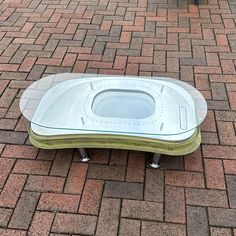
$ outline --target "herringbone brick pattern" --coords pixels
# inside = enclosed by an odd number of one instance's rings
[[[0,168],[0,235],[95,235],[181,235],[200,236],[209,235],[216,236],[221,235],[236,236],[236,91],[236,2],[232,0],[203,0],[198,8],[191,1],[181,0],[34,0],[0,0]],[[24,89],[34,81],[45,75],[59,72],[72,72],[159,76],[167,76],[180,79],[192,84],[202,92],[207,100],[209,108],[206,120],[202,126],[202,145],[198,150],[190,155],[178,157],[164,157],[161,169],[157,170],[146,167],[145,153],[120,150],[89,150],[93,160],[88,164],[79,163],[79,155],[76,150],[39,150],[31,146],[27,138],[26,121],[21,115],[18,107],[19,99]]]

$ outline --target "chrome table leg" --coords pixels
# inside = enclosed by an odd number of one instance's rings
[[[90,160],[89,156],[84,148],[79,148],[80,157],[80,161],[83,162],[88,162]]]
[[[160,162],[161,154],[157,153],[155,153],[151,162],[149,163],[150,167],[155,168],[156,169],[160,167]]]

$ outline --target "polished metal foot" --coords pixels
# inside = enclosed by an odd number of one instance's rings
[[[161,154],[157,153],[155,153],[152,160],[149,164],[149,166],[156,169],[160,167],[160,162]]]
[[[83,162],[88,162],[90,160],[89,156],[84,148],[79,148],[80,157],[80,161]]]

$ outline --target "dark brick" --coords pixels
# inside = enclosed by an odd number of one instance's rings
[[[109,180],[116,180],[120,181],[124,180],[125,174],[125,167],[121,166],[111,166],[103,165],[91,164],[89,167],[88,174],[88,178],[100,179]]]
[[[187,229],[188,235],[195,236],[208,236],[209,234],[208,222],[206,209],[202,207],[191,206],[187,206]]]
[[[110,181],[106,181],[105,183],[104,196],[109,197],[121,198],[136,199],[142,199],[143,195],[143,184],[139,183],[132,183],[122,182]]]
[[[150,236],[156,236],[160,235],[167,236],[185,236],[186,234],[186,230],[185,225],[181,224],[162,223],[156,222],[152,222],[144,221],[143,220],[142,225],[141,235]]]
[[[96,233],[96,235],[117,235],[118,230],[119,216],[120,212],[120,208],[121,202],[120,204],[120,199],[115,199],[103,198],[99,215],[97,228]]]
[[[19,200],[12,216],[11,220],[9,224],[10,227],[22,229],[28,229],[32,219],[40,194],[39,193],[31,192],[23,192]]]
[[[161,202],[163,202],[164,190],[164,172],[162,171],[151,169],[146,169],[145,188],[144,195],[144,199],[148,201]]]
[[[229,176],[226,176],[227,187],[228,191],[229,203],[231,208],[236,208],[236,176],[231,175],[227,175]]]
[[[216,208],[208,208],[209,220],[209,222],[211,225],[225,227],[236,227],[236,220],[235,222],[236,216],[236,209],[232,209]]]
[[[13,211],[12,209],[2,208],[0,208],[0,227],[6,227],[9,221]]]
[[[97,219],[97,217],[93,216],[87,216],[75,214],[73,214],[57,213],[55,218],[54,221],[51,231],[57,233],[77,234],[85,234],[94,235]]]
[[[190,205],[206,206],[218,207],[228,207],[228,201],[226,191],[216,190],[202,189],[198,189],[188,188],[185,190],[186,194],[186,203]]]
[[[184,189],[180,187],[166,186],[165,191],[165,221],[169,222],[178,223],[185,223],[185,202]]]
[[[163,204],[161,203],[157,203],[145,201],[125,200],[123,200],[121,215],[123,217],[149,220],[155,220],[162,221],[163,219]]]

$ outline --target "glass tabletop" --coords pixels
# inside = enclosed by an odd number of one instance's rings
[[[35,82],[25,90],[20,100],[20,109],[22,113],[31,123],[44,128],[54,129],[73,130],[92,133],[101,132],[117,134],[175,135],[184,133],[192,130],[199,126],[206,116],[207,110],[207,105],[205,100],[201,93],[192,86],[184,82],[174,79],[162,77],[142,77],[120,76],[68,73],[62,73],[45,77]]]

